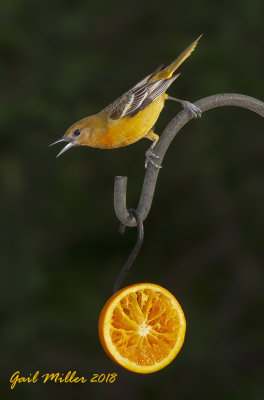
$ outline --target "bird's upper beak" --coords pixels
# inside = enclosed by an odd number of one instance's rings
[[[63,153],[72,147],[76,146],[76,142],[75,144],[71,138],[68,138],[64,136],[62,138],[56,141],[49,145],[51,146],[58,143],[63,142],[68,142],[62,149],[58,154],[56,157],[58,157]]]

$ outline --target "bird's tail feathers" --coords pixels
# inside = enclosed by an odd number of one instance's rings
[[[198,42],[202,35],[200,35],[197,39],[186,48],[170,65],[163,70],[158,73],[155,77],[155,81],[157,79],[163,79],[170,78],[178,67],[189,57],[195,48]]]

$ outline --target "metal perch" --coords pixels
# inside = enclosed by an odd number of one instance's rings
[[[125,226],[132,227],[137,226],[139,230],[143,230],[143,222],[146,218],[150,210],[157,180],[160,169],[149,163],[146,172],[139,202],[137,209],[131,213],[127,208],[126,201],[127,177],[119,176],[115,177],[114,196],[114,206],[116,215],[121,223],[121,231],[124,232]],[[240,94],[228,93],[214,95],[201,99],[194,103],[203,113],[208,110],[223,106],[235,106],[248,109],[264,117],[264,103],[252,97]],[[159,163],[161,164],[168,148],[171,142],[184,125],[194,117],[188,111],[184,109],[175,116],[169,123],[163,132],[155,148],[155,152],[159,157]],[[138,254],[139,250],[136,245],[124,267],[123,267],[114,287],[114,291],[118,290],[128,271],[126,266],[129,262],[129,269]],[[142,235],[141,246],[142,245],[143,237]]]
[[[217,107],[226,106],[236,106],[248,109],[264,117],[264,103],[252,97],[240,94],[227,93],[214,95],[201,99],[194,103],[198,107],[204,112]],[[160,157],[159,161],[162,165],[162,161],[171,142],[183,126],[193,118],[187,110],[182,110],[172,119],[163,132],[155,148],[155,153]],[[155,189],[157,178],[160,170],[149,163],[146,173],[138,206],[137,211],[142,221],[145,220],[150,210]],[[127,208],[126,201],[127,177],[118,176],[115,178],[114,195],[114,206],[116,215],[120,222],[125,226],[132,227],[137,225],[135,218],[131,218]]]

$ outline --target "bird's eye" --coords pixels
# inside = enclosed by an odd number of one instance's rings
[[[74,136],[76,137],[80,135],[81,131],[80,129],[76,129],[73,133]]]

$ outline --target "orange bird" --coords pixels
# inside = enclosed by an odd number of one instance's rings
[[[108,106],[98,113],[82,119],[74,124],[68,129],[63,137],[52,144],[63,142],[67,143],[57,156],[57,157],[72,147],[79,146],[86,146],[105,149],[111,149],[129,145],[143,138],[149,139],[153,142],[146,154],[146,159],[145,168],[150,161],[155,167],[160,168],[161,167],[152,160],[160,158],[152,151],[159,138],[159,137],[152,129],[158,118],[164,106],[165,100],[171,100],[179,102],[185,108],[189,110],[193,117],[201,117],[201,110],[192,103],[169,96],[165,92],[174,81],[180,74],[172,75],[176,70],[194,50],[201,35],[178,56],[170,65],[163,69],[162,65],[151,74],[146,77]]]

